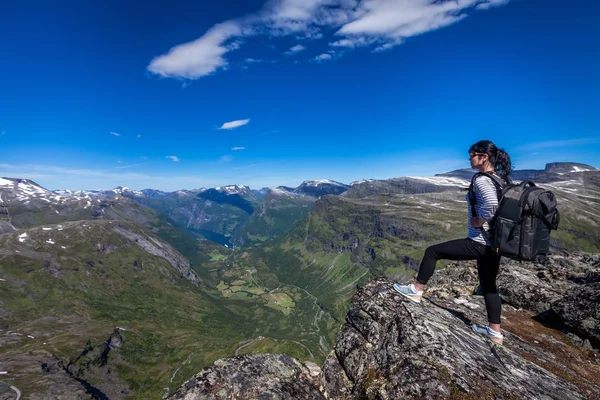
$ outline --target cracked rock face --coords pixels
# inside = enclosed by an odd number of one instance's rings
[[[321,373],[319,367],[312,363],[303,363],[286,355],[268,354],[260,355],[249,355],[218,360],[213,366],[206,368],[189,380],[168,399],[173,400],[178,399],[184,400],[243,399],[247,400],[258,399],[262,400],[277,399],[326,399],[319,389],[317,376]]]
[[[355,396],[390,399],[401,398],[452,398],[460,395],[477,397],[489,393],[496,393],[506,397],[511,396],[522,399],[584,399],[575,386],[558,378],[553,374],[524,358],[508,347],[494,345],[485,338],[474,333],[470,328],[470,322],[463,313],[431,300],[416,304],[394,292],[391,281],[380,279],[368,284],[356,294],[334,351],[330,358],[335,357],[347,378],[346,382],[339,377],[335,361],[326,362],[322,377],[327,391],[331,397]]]

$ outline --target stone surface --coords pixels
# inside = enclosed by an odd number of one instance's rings
[[[342,380],[328,376],[332,374],[331,369],[324,369],[324,379],[332,384],[325,387],[330,397],[344,397],[349,391],[352,396],[371,398],[453,398],[461,396],[469,398],[481,398],[482,394],[498,394],[505,398],[510,397],[524,399],[582,399],[592,395],[600,396],[600,387],[596,386],[585,392],[567,380],[559,377],[522,356],[520,346],[498,346],[473,332],[470,327],[472,321],[461,311],[454,308],[462,305],[449,306],[434,298],[416,304],[395,293],[389,280],[381,279],[370,283],[360,290],[355,296],[335,349],[335,356],[350,383],[337,384]],[[547,355],[543,349],[530,347],[525,350],[535,358],[551,362],[553,357]],[[477,316],[477,323],[482,318],[482,314]]]
[[[185,400],[242,399],[248,400],[257,399],[263,400],[276,399],[325,399],[324,394],[319,390],[318,378],[315,374],[317,366],[311,363],[310,365],[304,364],[286,355],[266,354],[259,355],[249,355],[218,360],[213,366],[206,368],[187,382],[168,398]]]

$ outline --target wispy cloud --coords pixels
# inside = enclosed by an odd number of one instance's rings
[[[58,166],[26,164],[22,165],[0,164],[0,176],[31,179],[50,189],[106,189],[122,185],[134,188],[153,188],[165,190],[175,190],[187,187],[198,187],[202,186],[220,184],[221,182],[208,179],[201,179],[197,175],[189,176],[163,176],[155,174],[148,174],[133,172],[120,172],[114,169],[107,171],[88,169],[67,168]]]
[[[298,53],[303,51],[307,48],[306,47],[300,44],[299,44],[292,47],[287,51],[285,53],[286,55],[290,55]]]
[[[245,147],[234,147],[232,148],[231,149],[231,150],[236,151],[244,150],[247,148]]]
[[[222,162],[230,162],[232,161],[234,157],[230,155],[225,155],[220,158],[221,163]]]
[[[164,77],[195,79],[211,74],[228,66],[227,54],[240,48],[248,37],[257,36],[279,37],[292,35],[297,38],[316,39],[327,37],[333,47],[351,48],[370,46],[375,51],[384,51],[401,44],[408,38],[445,27],[458,22],[475,12],[506,4],[508,0],[325,0],[268,0],[260,11],[242,18],[232,19],[215,25],[198,39],[175,46],[166,53],[152,59],[147,68],[152,73]],[[289,54],[304,50],[304,45],[296,45],[284,53]],[[254,57],[245,60],[256,60],[260,58]]]
[[[246,125],[250,122],[250,119],[244,119],[242,120],[237,120],[229,122],[224,123],[219,129],[224,130],[229,130],[237,128]]]
[[[115,132],[109,132],[109,134],[114,136],[119,137],[121,136],[119,133]]]
[[[150,164],[147,162],[143,163],[140,163],[128,165],[126,165],[115,167],[115,169],[126,169],[140,166]]]
[[[248,58],[247,58],[245,60],[246,63],[261,63],[265,60],[260,59]]]
[[[142,136],[143,135],[139,134],[138,133],[137,138],[141,138]]]
[[[549,141],[530,143],[525,144],[515,147],[514,150],[523,152],[532,151],[537,151],[541,149],[560,148],[576,146],[585,146],[600,143],[600,139],[596,138],[580,138],[576,139],[560,140],[553,141]]]
[[[174,162],[180,162],[180,159],[176,156],[172,155],[164,157],[167,159],[171,159]]]
[[[4,130],[0,133],[0,137],[3,137],[4,136],[6,132]]]
[[[316,62],[317,61],[323,61],[332,59],[332,55],[327,53],[325,53],[315,57]]]

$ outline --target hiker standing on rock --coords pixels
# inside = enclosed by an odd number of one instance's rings
[[[493,216],[498,206],[498,194],[494,183],[491,178],[483,175],[476,178],[473,185],[473,194],[475,198],[475,206],[476,216],[472,215],[472,208],[468,206],[468,238],[453,240],[428,247],[420,264],[418,275],[415,282],[408,285],[395,284],[394,289],[402,295],[417,303],[421,301],[422,295],[426,284],[433,274],[438,260],[442,259],[453,260],[477,260],[477,268],[481,291],[483,292],[489,322],[489,326],[472,325],[473,330],[488,337],[496,343],[502,344],[503,337],[500,326],[501,322],[501,301],[496,285],[496,279],[499,271],[500,257],[492,248],[487,238],[488,222]],[[498,149],[494,142],[483,140],[472,145],[469,149],[469,157],[471,168],[490,174],[502,179],[506,183],[510,182],[509,176],[512,170],[511,158],[503,149]],[[467,204],[471,203],[467,193]]]

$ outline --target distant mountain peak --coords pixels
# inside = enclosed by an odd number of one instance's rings
[[[324,196],[329,194],[338,195],[348,190],[351,186],[339,182],[327,179],[322,179],[318,180],[310,180],[304,181],[301,185],[291,191],[293,191],[293,193],[306,195],[316,197]],[[280,187],[281,189],[286,190],[286,187]]]
[[[594,171],[598,171],[598,168],[585,164],[580,163],[568,162],[554,162],[552,163],[547,163],[545,167],[546,172],[562,174],[563,173],[579,172]]]
[[[363,179],[355,181],[354,181],[350,183],[350,186],[352,186],[364,183],[375,181],[375,179]]]
[[[235,184],[231,185],[223,186],[215,188],[215,190],[229,194],[238,194],[244,192],[249,192],[250,188],[247,186]]]
[[[302,185],[309,186],[330,185],[333,185],[347,187],[348,185],[335,181],[327,179],[321,179],[319,180],[307,180],[303,182],[300,186],[304,186]]]

